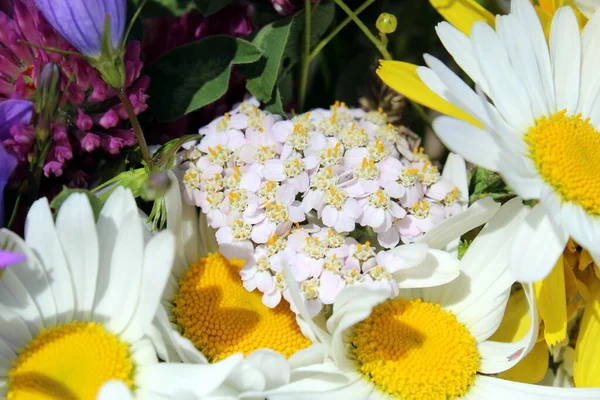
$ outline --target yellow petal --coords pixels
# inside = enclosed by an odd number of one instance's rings
[[[490,340],[507,343],[515,342],[523,338],[530,328],[530,321],[528,307],[528,303],[524,291],[520,290],[511,294],[506,307],[504,316],[500,325],[494,334],[490,338]]]
[[[438,95],[434,92],[422,81],[417,73],[418,66],[413,64],[396,61],[388,61],[380,60],[380,66],[377,70],[378,76],[390,87],[411,100],[442,113],[465,121],[479,127],[483,127],[477,120],[459,108],[455,106]]]
[[[580,254],[579,261],[579,267],[578,265],[579,270],[584,270],[594,262],[592,257],[590,253],[585,249],[582,249]]]
[[[576,281],[578,291],[581,296],[586,302],[590,301],[591,294],[589,289],[585,282],[582,281],[578,279]]]
[[[512,368],[503,372],[498,375],[499,378],[523,383],[534,384],[540,382],[546,374],[549,362],[549,353],[546,345],[543,341],[535,345],[531,352]]]
[[[547,13],[554,14],[557,10],[557,9],[563,5],[564,1],[565,0],[538,0],[539,6],[543,10],[549,12]]]
[[[581,323],[575,351],[574,370],[574,380],[577,387],[600,387],[600,364],[598,361],[598,343],[600,343],[600,290],[596,289],[593,293],[592,297],[586,306]]]
[[[544,336],[548,346],[554,346],[567,338],[567,312],[564,271],[562,254],[551,273],[543,280],[534,284],[534,288],[540,316],[545,325]]]
[[[569,261],[568,262],[568,257],[563,256],[564,277],[565,281],[565,287],[566,299],[570,301],[577,295],[577,281],[575,275],[573,271],[573,267]]]
[[[542,8],[541,6],[535,6],[535,9],[541,24],[547,41],[549,41],[550,32],[554,11],[550,11],[546,8]]]
[[[471,28],[474,23],[478,21],[482,21],[493,27],[495,23],[495,18],[493,14],[488,11],[474,0],[430,0],[430,2],[437,11],[450,23],[469,37]]]

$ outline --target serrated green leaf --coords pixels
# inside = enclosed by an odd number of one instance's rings
[[[278,87],[274,89],[274,94],[271,99],[270,102],[265,105],[265,110],[275,114],[285,115],[283,108],[282,98]]]
[[[202,14],[206,16],[213,14],[217,12],[231,3],[231,0],[194,0],[197,7]]]
[[[258,61],[262,54],[261,50],[251,43],[241,39],[220,35],[211,37],[176,48],[163,55],[147,69],[147,74],[153,79],[149,89],[150,98],[149,102],[155,118],[161,121],[171,121],[213,102],[220,98],[228,89],[231,67],[235,64],[248,64]]]
[[[102,208],[102,204],[99,198],[89,191],[82,189],[71,189],[65,186],[64,186],[62,191],[54,198],[50,205],[50,207],[56,211],[58,211],[64,202],[71,194],[76,193],[82,193],[87,196],[91,206],[94,214],[94,218],[97,220],[98,217]]]
[[[252,43],[263,50],[264,54],[259,62],[243,69],[248,79],[247,88],[249,92],[263,102],[276,104],[282,99],[271,99],[275,92],[274,88],[278,82],[281,82],[284,72],[289,72],[290,68],[299,60],[302,49],[304,26],[304,9],[295,14],[282,20],[276,21],[263,27],[255,36]],[[323,0],[314,13],[311,20],[311,48],[317,43],[330,25],[333,19],[335,8],[331,1]],[[285,98],[289,97],[286,87]]]
[[[282,66],[283,57],[295,16],[289,17],[264,26],[256,35],[252,41],[252,43],[264,51],[263,56],[259,62],[244,70],[249,77],[247,84],[247,88],[250,93],[255,96],[261,101],[266,102],[270,101],[274,92],[273,89],[278,78],[280,70]]]

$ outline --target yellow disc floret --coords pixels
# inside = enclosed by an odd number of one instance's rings
[[[94,399],[102,385],[110,380],[121,380],[131,389],[133,382],[134,364],[131,359],[129,346],[112,333],[107,332],[101,324],[90,322],[72,322],[65,325],[58,326],[44,330],[19,353],[13,368],[9,371],[7,400],[82,399]]]
[[[239,273],[244,262],[236,260],[229,261],[220,254],[216,253],[200,259],[198,263],[193,264],[180,282],[179,292],[176,296],[173,311],[177,324],[183,329],[183,335],[187,338],[212,362],[220,361],[232,354],[240,352],[246,355],[260,348],[269,348],[289,357],[299,350],[309,346],[311,342],[301,332],[296,322],[295,314],[290,310],[287,303],[283,302],[273,309],[262,304],[260,292],[249,292],[243,287]]]
[[[543,179],[550,185],[563,201],[579,204],[588,214],[600,215],[600,163],[598,163],[598,154],[600,154],[600,133],[593,126],[588,119],[583,119],[581,115],[568,116],[564,110],[548,118],[543,117],[537,121],[536,126],[532,127],[525,136],[525,140],[529,147],[530,156]]]
[[[480,359],[475,340],[466,327],[457,321],[456,317],[449,311],[442,310],[438,304],[424,302],[419,299],[394,299],[376,306],[369,317],[356,325],[349,339],[358,364],[360,372],[380,390],[385,393],[404,400],[421,399],[444,399],[462,396],[467,392],[473,383],[480,365]]]

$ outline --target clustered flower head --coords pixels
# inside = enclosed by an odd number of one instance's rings
[[[400,243],[413,243],[440,221],[462,210],[457,187],[441,175],[420,148],[410,150],[398,128],[388,123],[382,110],[367,112],[337,102],[328,110],[320,108],[287,120],[260,109],[256,99],[249,99],[201,129],[202,140],[190,145],[182,155],[181,169],[187,200],[202,209],[210,226],[215,229],[221,252],[227,256],[247,260],[240,274],[247,291],[258,290],[263,293],[263,302],[272,308],[288,296],[282,266],[287,263],[313,314],[317,314],[324,304],[332,304],[337,294],[347,285],[362,283],[388,288],[393,294],[398,290],[390,276],[405,264],[392,250]]]
[[[3,27],[0,33],[0,42],[2,46],[0,69],[0,101],[9,98],[30,100],[34,98],[38,83],[39,73],[45,65],[52,62],[61,67],[60,89],[62,94],[57,120],[51,123],[51,134],[53,141],[43,169],[46,176],[62,176],[66,164],[76,160],[78,154],[84,155],[100,149],[107,155],[117,156],[125,146],[132,146],[136,143],[132,130],[124,127],[123,121],[128,119],[126,111],[117,99],[115,90],[109,87],[101,78],[98,72],[83,58],[52,53],[30,46],[26,42],[41,46],[74,51],[70,44],[64,41],[48,23],[33,0],[15,0],[13,19],[0,11],[0,23]],[[138,42],[130,42],[127,47],[124,59],[126,75],[125,87],[136,114],[146,111],[147,96],[145,92],[149,84],[149,78],[145,76],[138,80],[143,64],[140,59],[140,47]],[[27,162],[34,140],[34,130],[32,125],[12,127],[9,138],[2,142],[21,162]],[[71,175],[77,176],[83,171],[70,171]]]

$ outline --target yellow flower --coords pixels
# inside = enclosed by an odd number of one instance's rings
[[[482,128],[481,123],[460,109],[433,92],[421,79],[417,73],[418,65],[397,61],[387,61],[381,60],[377,74],[386,84],[409,99],[439,112],[465,121]],[[495,16],[474,0],[429,0],[432,5],[446,20],[460,31],[469,36],[473,24],[478,21],[483,21],[494,28],[495,22]],[[539,0],[535,7],[547,38],[548,38],[552,19],[559,7],[567,5],[573,8],[582,30],[588,20],[583,13],[568,0]]]
[[[502,378],[525,383],[539,383],[544,377],[549,365],[549,353],[556,354],[568,345],[575,348],[575,356],[573,368],[573,377],[576,387],[600,387],[600,370],[596,358],[597,343],[600,339],[600,288],[599,271],[587,250],[581,248],[570,239],[563,253],[549,276],[534,285],[540,320],[540,331],[536,346],[520,363],[498,376]],[[522,291],[515,291],[510,297],[502,324],[492,339],[503,342],[513,342],[521,339],[530,327],[526,301]],[[586,302],[583,314],[578,312]]]

